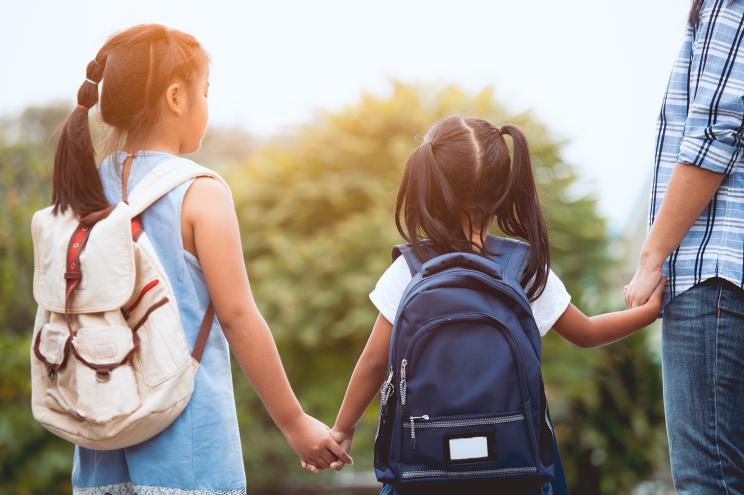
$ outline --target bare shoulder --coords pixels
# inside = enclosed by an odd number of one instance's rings
[[[231,211],[235,209],[230,191],[221,183],[217,180],[210,177],[200,177],[195,179],[188,189],[184,198],[182,214],[184,218],[193,220],[197,218],[219,214],[224,214],[227,210]]]

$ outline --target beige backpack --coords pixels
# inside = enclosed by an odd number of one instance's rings
[[[219,175],[187,159],[173,158],[157,166],[139,182],[128,198],[124,187],[122,202],[79,220],[69,207],[65,213],[52,214],[51,207],[36,212],[31,221],[35,260],[34,296],[38,305],[31,350],[32,406],[34,417],[49,431],[71,442],[91,449],[106,450],[127,447],[147,440],[166,428],[185,408],[193,392],[195,375],[214,319],[211,303],[203,319],[193,351],[189,351],[174,294],[165,272],[138,218],[145,209],[176,186],[197,177],[213,177],[228,187]]]

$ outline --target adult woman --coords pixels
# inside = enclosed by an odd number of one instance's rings
[[[659,117],[653,184],[650,201],[650,231],[642,249],[637,272],[625,292],[626,302],[630,307],[644,303],[663,273],[668,280],[663,311],[663,374],[665,410],[673,479],[679,494],[744,493],[744,424],[739,406],[744,402],[744,274],[744,162],[742,129],[744,120],[744,2],[737,0],[694,0],[682,49],[674,66]]]

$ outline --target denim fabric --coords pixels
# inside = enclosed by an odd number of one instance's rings
[[[662,356],[665,411],[674,484],[679,494],[690,495],[715,494],[744,494],[744,367],[744,290],[721,278],[712,278],[695,286],[678,296],[667,306],[663,320],[663,352]]]
[[[74,454],[72,481],[74,495],[240,495],[246,494],[246,483],[233,389],[229,351],[226,338],[215,320],[196,378],[194,393],[186,409],[165,431],[142,443],[128,448],[101,452],[76,446]],[[181,234],[181,204],[190,182],[176,188],[155,203],[142,214],[143,227],[151,241],[173,288],[184,329],[191,348],[194,344],[209,298],[199,262],[195,257],[183,249]],[[172,156],[166,153],[148,151],[138,153],[133,162],[128,184],[130,192],[145,174]],[[121,197],[121,178],[113,160],[108,157],[99,168],[105,194],[110,203],[117,203]],[[122,163],[126,155],[119,153],[118,162]]]

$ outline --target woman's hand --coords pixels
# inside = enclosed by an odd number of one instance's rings
[[[306,470],[316,473],[321,470],[333,467],[338,470],[345,464],[353,464],[353,460],[335,440],[331,437],[329,428],[323,423],[309,415],[303,413],[298,419],[283,432],[287,440],[296,454],[300,457],[302,466]]]
[[[649,324],[657,319],[661,309],[664,291],[666,284],[666,278],[661,277],[651,295],[645,303],[640,306],[647,313],[649,320]]]
[[[646,303],[658,287],[659,282],[662,278],[662,273],[661,264],[653,263],[645,263],[641,261],[633,278],[629,284],[625,287],[624,292],[625,302],[628,308],[640,306]]]

